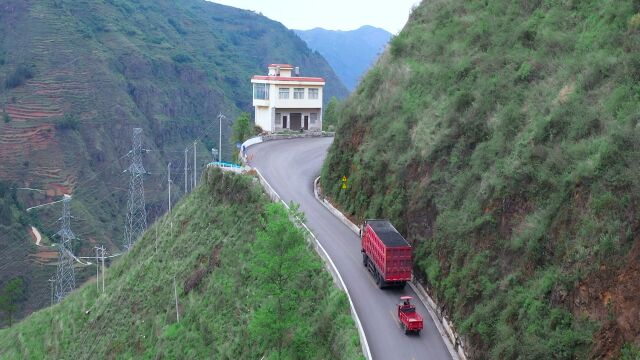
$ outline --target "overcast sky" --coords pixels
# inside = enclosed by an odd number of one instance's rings
[[[317,27],[333,30],[352,30],[364,25],[369,25],[382,28],[394,34],[398,33],[406,22],[411,9],[414,4],[419,3],[419,0],[213,0],[217,3],[260,12],[269,18],[280,22],[290,29],[308,30]]]

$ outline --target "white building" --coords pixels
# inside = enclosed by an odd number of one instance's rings
[[[269,64],[268,69],[268,76],[256,75],[252,77],[251,81],[253,85],[253,104],[255,108],[255,124],[268,132],[277,132],[285,129],[296,130],[322,130],[322,106],[324,79],[316,77],[297,77],[298,67],[293,75],[293,66],[289,64]]]

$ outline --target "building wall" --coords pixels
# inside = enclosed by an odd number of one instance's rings
[[[287,129],[289,129],[291,125],[290,121],[291,117],[291,113],[301,113],[302,118],[301,125],[304,126],[304,117],[309,115],[309,125],[308,130],[322,130],[322,108],[310,109],[294,109],[288,108],[280,109],[276,108],[274,111],[274,131],[280,131],[284,130],[283,125],[282,117],[287,115]],[[317,113],[317,118],[315,124],[311,123],[311,113]]]
[[[255,124],[260,127],[264,130],[270,132],[275,130],[272,129],[271,114],[271,110],[269,107],[259,106],[255,106]]]
[[[283,85],[279,84],[271,87],[270,96],[271,106],[279,108],[322,108],[323,92],[323,88],[320,86],[296,85]],[[293,88],[304,88],[305,90],[304,99],[293,99]],[[319,89],[318,99],[308,99],[308,89],[310,88]],[[289,99],[280,99],[279,96],[280,88],[289,88]]]

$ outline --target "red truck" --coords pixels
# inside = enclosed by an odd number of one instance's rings
[[[423,328],[423,319],[420,314],[416,312],[416,307],[409,301],[413,298],[410,296],[403,296],[400,298],[403,302],[397,306],[397,311],[398,317],[406,335],[413,331],[418,335]]]
[[[411,280],[412,274],[412,247],[393,226],[388,220],[369,219],[365,221],[362,226],[361,235],[361,250],[363,257],[363,265],[369,269],[373,276],[379,288],[390,286],[397,286],[401,288],[405,286],[406,282]]]

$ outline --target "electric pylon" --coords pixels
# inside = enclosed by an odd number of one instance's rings
[[[58,247],[59,251],[59,258],[57,270],[55,278],[55,302],[58,303],[72,291],[75,289],[74,257],[73,257],[71,249],[71,240],[75,239],[75,236],[71,230],[70,225],[70,203],[71,197],[68,195],[64,195],[63,204],[63,213],[60,219],[62,225],[61,230],[56,234],[60,236],[61,240]]]
[[[128,204],[128,209],[125,230],[124,248],[128,251],[135,242],[147,228],[143,181],[143,176],[146,172],[142,163],[142,128],[134,128],[133,135],[133,147],[129,154],[132,160],[132,162],[128,169],[130,176]]]

